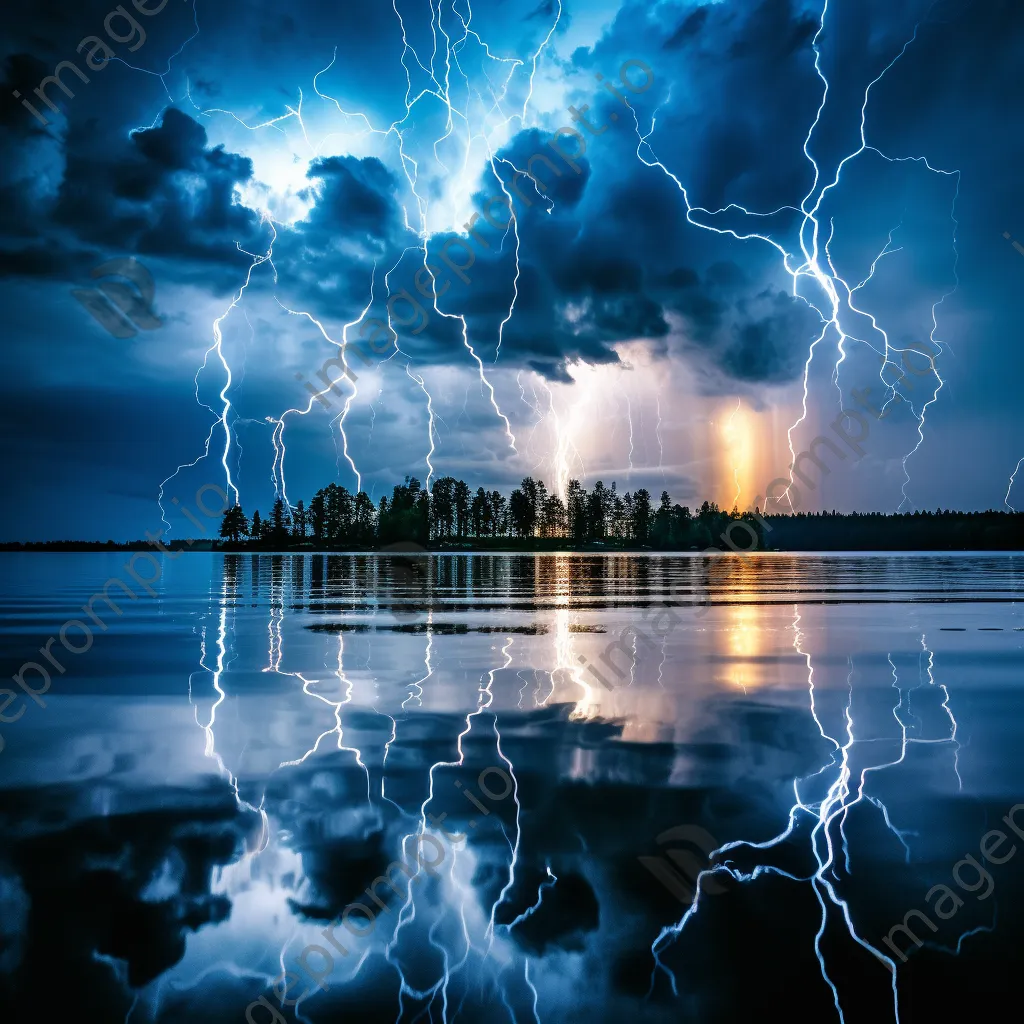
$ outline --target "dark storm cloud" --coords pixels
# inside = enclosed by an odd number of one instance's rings
[[[666,277],[669,292],[665,304],[684,319],[686,344],[711,353],[715,364],[737,381],[783,383],[795,376],[806,357],[808,339],[821,330],[821,319],[806,303],[782,291],[769,288],[754,293],[752,282],[736,263],[724,261],[711,265],[702,277],[690,268],[677,268]]]
[[[251,260],[239,251],[236,241],[252,251],[261,251],[268,236],[255,213],[235,201],[235,187],[252,179],[251,160],[225,151],[222,146],[209,147],[205,129],[182,111],[168,107],[156,125],[135,131],[115,144],[96,146],[89,141],[86,130],[70,128],[64,155],[66,166],[58,191],[49,202],[39,201],[42,217],[33,223],[36,240],[26,242],[27,227],[18,222],[17,203],[0,220],[0,235],[7,235],[0,264],[11,274],[66,277],[82,267],[87,255],[101,248],[145,256],[162,256],[177,261],[184,277],[190,276],[189,264],[218,263],[231,271],[214,279],[226,285]]]
[[[679,192],[652,177],[629,150],[629,129],[619,122],[613,142],[609,117],[624,113],[621,103],[599,91],[587,123],[605,125],[594,136],[580,128],[580,139],[532,128],[519,132],[486,168],[472,206],[484,214],[472,236],[436,235],[427,243],[432,265],[446,252],[462,267],[439,277],[437,303],[443,313],[466,316],[470,340],[491,352],[515,297],[515,314],[502,330],[502,358],[514,365],[527,365],[553,379],[567,380],[566,365],[575,361],[617,363],[616,343],[645,338],[665,354],[675,296],[653,284],[690,248],[685,232],[666,237],[665,227],[682,223]],[[170,107],[156,124],[101,148],[91,144],[73,124],[65,148],[66,170],[43,239],[6,245],[0,264],[7,272],[62,277],[80,276],[100,247],[176,260],[181,276],[223,290],[248,261],[235,243],[252,252],[263,252],[269,239],[255,212],[239,204],[234,190],[253,179],[252,163],[243,155],[209,147],[205,128],[187,114]],[[404,352],[434,363],[461,362],[461,322],[435,313],[430,287],[415,286],[423,252],[411,251],[384,286],[383,275],[405,249],[422,243],[403,225],[399,179],[376,158],[331,157],[314,160],[308,172],[314,205],[305,220],[278,231],[274,252],[285,301],[346,320],[367,301],[375,261],[375,304],[366,317],[387,320],[386,300]],[[630,45],[640,17],[670,51],[699,42],[699,59],[712,65],[727,49],[748,72],[740,90],[749,89],[765,69],[796,54],[808,19],[771,0],[745,19],[735,12],[702,15],[679,36],[679,25],[634,11],[622,12],[603,43],[573,58],[581,67],[607,61],[607,50]],[[743,296],[732,296],[734,336],[714,343],[706,334],[694,340],[719,371],[744,380],[782,380],[795,364],[784,351],[786,330],[800,327],[800,318],[781,309],[742,318]],[[507,220],[506,195],[512,195],[519,235],[518,282],[512,236],[492,226]],[[733,173],[712,152],[702,171],[726,181]],[[764,282],[751,278],[749,304],[764,307]],[[197,268],[200,262],[222,263],[224,270],[211,276]],[[673,85],[671,65],[658,81],[659,93]],[[705,304],[719,304],[719,295],[707,294]],[[768,47],[758,42],[767,32],[774,41]],[[21,63],[21,77],[37,69]]]
[[[32,90],[50,71],[42,60],[28,53],[15,53],[7,55],[3,63],[3,76],[0,82],[0,126],[20,136],[43,134],[43,127],[34,119],[26,116],[26,112],[19,99],[13,95],[17,91],[23,95],[30,95]]]
[[[809,44],[821,15],[788,0],[764,0],[756,5],[625,5],[604,37],[591,50],[578,50],[572,58],[577,67],[604,71],[636,52],[649,54],[656,81],[650,97],[630,97],[637,110],[637,127],[614,139],[612,131],[593,140],[595,182],[584,201],[585,217],[576,246],[586,264],[593,252],[614,254],[599,261],[604,268],[635,261],[643,276],[643,303],[673,328],[658,330],[654,321],[646,325],[648,339],[669,335],[655,351],[675,351],[696,367],[704,391],[729,390],[729,381],[783,383],[797,376],[809,344],[820,331],[820,317],[792,295],[788,276],[780,273],[778,254],[764,243],[741,241],[688,224],[683,193],[661,168],[646,168],[637,156],[635,145],[657,119],[646,160],[660,159],[686,186],[691,204],[714,209],[735,202],[765,213],[785,204],[797,205],[811,183],[813,173],[802,152],[802,141],[821,97]],[[765,220],[760,226],[796,249],[793,213]],[[607,125],[616,100],[600,96],[597,120]],[[618,266],[614,275],[627,282],[637,281],[632,266]]]
[[[552,133],[533,128],[518,133],[485,171],[473,203],[475,228],[460,236],[438,235],[430,241],[431,264],[445,251],[457,262],[456,271],[439,277],[439,306],[443,311],[466,315],[471,336],[490,348],[514,301],[514,316],[502,327],[502,358],[513,365],[526,365],[552,379],[569,380],[566,366],[580,359],[592,363],[617,363],[616,343],[643,338],[662,356],[673,348],[695,358],[709,389],[725,388],[727,380],[780,383],[794,378],[818,327],[818,318],[787,291],[769,252],[689,226],[680,190],[659,170],[649,170],[636,157],[634,131],[620,101],[598,90],[595,95],[574,97],[574,110],[586,113],[586,127],[567,112],[564,121],[579,137],[562,134],[553,149]],[[685,153],[671,140],[665,150],[710,202],[798,202],[811,179],[797,133],[813,119],[817,94],[809,40],[817,24],[810,14],[783,0],[767,0],[750,10],[720,5],[713,10],[676,5],[656,12],[628,6],[593,50],[576,51],[573,63],[588,70],[626,65],[634,53],[660,51],[650,95],[629,95],[641,123],[670,94],[682,94],[659,119],[659,138],[685,140]],[[765,118],[748,100],[782,81],[784,93]],[[681,266],[704,267],[686,290],[675,286],[671,273]],[[667,119],[679,114],[702,126],[701,133]],[[725,264],[734,268],[734,282],[718,280]],[[679,330],[673,339],[669,315],[679,314]],[[775,157],[792,142],[788,163]],[[506,230],[510,203],[518,220]],[[510,230],[518,231],[518,259]],[[681,63],[677,51],[691,49]],[[720,136],[707,135],[709,122]]]
[[[72,227],[82,236],[96,239],[111,247],[132,253],[243,265],[249,260],[239,252],[235,242],[257,252],[262,233],[256,214],[234,201],[234,189],[252,178],[252,161],[239,155],[226,153],[222,146],[208,148],[206,130],[187,115],[171,107],[164,112],[158,125],[133,132],[119,152],[108,152],[97,158],[90,154],[69,154],[67,173],[55,213],[55,221]]]
[[[420,279],[422,299],[430,318],[423,340],[433,337],[440,319],[448,336],[452,322],[431,312],[435,290],[439,311],[466,317],[470,339],[495,352],[502,321],[502,359],[515,365],[526,364],[554,380],[568,380],[565,364],[579,360],[597,364],[618,362],[615,343],[638,338],[660,338],[669,332],[659,304],[646,295],[643,264],[611,251],[594,252],[582,238],[586,223],[579,206],[592,182],[590,160],[573,155],[574,140],[561,139],[568,160],[550,147],[555,134],[532,129],[517,134],[484,173],[481,190],[473,196],[474,214],[464,234],[443,233],[430,238],[427,258],[437,280],[432,288],[428,275]],[[442,356],[446,348],[438,347],[433,358]]]
[[[597,930],[600,922],[599,903],[593,887],[581,873],[573,872],[560,875],[547,899],[542,901],[538,910],[510,932],[514,941],[534,955],[543,955],[549,946],[570,951],[580,951],[585,948],[586,934]]]
[[[793,0],[761,0],[752,4],[722,3],[697,6],[689,3],[625,4],[604,36],[591,50],[577,50],[573,61],[582,68],[602,69],[633,54],[647,54],[658,78],[658,94],[672,99],[659,110],[655,149],[690,190],[693,203],[715,209],[733,201],[764,212],[798,200],[811,185],[812,173],[800,149],[820,99],[820,84],[815,73],[810,42],[818,26],[821,9]]]
[[[520,238],[520,275],[516,313],[505,329],[503,349],[515,363],[526,358],[534,369],[546,369],[554,379],[565,379],[564,364],[580,360],[598,364],[619,362],[614,344],[639,338],[659,339],[669,332],[660,307],[645,290],[645,266],[634,258],[631,245],[594,244],[589,221],[598,202],[586,202],[591,193],[600,193],[602,183],[594,176],[592,156],[582,155],[600,143],[568,136],[530,130],[519,133],[499,156],[504,188],[525,201],[514,205]],[[531,176],[516,175],[514,168]],[[565,128],[572,126],[567,115]]]
[[[395,199],[397,180],[377,158],[332,157],[313,161],[307,176],[323,183],[314,208],[302,227],[303,239],[308,242],[318,239],[322,249],[326,239],[343,235],[358,239],[361,235],[378,242],[399,234],[401,229],[399,208]]]
[[[496,154],[495,169],[505,189],[514,196],[518,207],[532,209],[535,204],[546,211],[553,202],[560,210],[576,205],[581,198],[591,175],[590,163],[585,158],[580,160],[578,171],[566,165],[551,148],[552,133],[533,128],[518,132],[510,143]],[[488,198],[502,193],[501,187],[494,184],[492,175],[486,175],[493,190],[474,197],[479,209]],[[565,150],[571,153],[577,146],[566,139]]]
[[[274,261],[280,272],[278,291],[284,301],[345,322],[353,322],[374,296],[375,300],[362,319],[362,325],[375,318],[387,321],[387,297],[400,295],[404,288],[417,303],[427,302],[425,295],[414,288],[413,276],[423,262],[418,237],[405,227],[399,196],[399,177],[375,157],[344,156],[313,160],[307,172],[310,184],[304,195],[315,202],[306,218],[288,227],[280,227],[274,245]],[[392,302],[393,319],[409,321],[408,330],[417,329],[424,315],[397,298]],[[374,327],[353,327],[347,336],[355,345],[375,336]],[[361,345],[368,360],[375,362],[388,353],[382,339],[376,346]],[[358,353],[353,355],[354,368],[358,373]],[[442,324],[434,324],[434,330],[446,333]],[[402,323],[395,326],[404,335]],[[391,270],[387,284],[383,278]]]

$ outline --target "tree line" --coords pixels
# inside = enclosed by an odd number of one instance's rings
[[[479,487],[474,494],[464,481],[443,476],[429,493],[415,478],[407,478],[376,505],[364,491],[354,495],[333,483],[317,491],[310,503],[290,506],[279,498],[265,519],[257,510],[250,519],[239,505],[225,511],[218,534],[229,546],[255,550],[306,546],[339,550],[376,548],[403,541],[446,547],[551,549],[599,544],[612,548],[640,547],[667,550],[891,551],[996,550],[1024,551],[1024,513],[999,510],[968,512],[945,509],[899,513],[816,512],[776,513],[725,511],[707,500],[693,510],[673,502],[664,491],[656,508],[645,488],[623,493],[598,481],[589,493],[578,481],[570,481],[565,501],[529,476],[508,496]],[[62,540],[0,543],[0,550],[150,550],[153,540],[127,542]],[[209,543],[193,538],[165,541],[169,550],[196,550]]]
[[[474,493],[465,481],[448,476],[439,478],[429,492],[416,478],[407,477],[376,505],[364,490],[354,494],[333,482],[317,491],[307,505],[302,501],[291,507],[279,496],[266,518],[257,509],[250,519],[239,504],[225,511],[219,535],[230,543],[251,546],[278,546],[308,544],[330,547],[376,547],[409,540],[422,545],[464,545],[519,540],[673,548],[712,545],[732,521],[743,520],[761,537],[757,517],[741,513],[735,508],[729,513],[706,501],[694,511],[674,503],[664,490],[656,507],[647,489],[621,492],[614,481],[609,487],[599,480],[589,492],[577,479],[569,481],[564,501],[559,494],[548,491],[543,481],[528,476],[508,495],[478,487]]]
[[[1024,514],[999,510],[967,512],[938,508],[934,512],[926,510],[889,514],[875,512],[846,514],[837,512],[803,513],[765,516],[766,547],[785,551],[855,551],[888,550],[913,551],[1024,550]]]
[[[598,480],[589,492],[578,480],[570,480],[564,497],[548,491],[543,481],[528,476],[508,496],[479,486],[474,493],[466,482],[445,475],[428,491],[416,478],[408,477],[375,505],[365,490],[354,495],[334,482],[317,491],[309,503],[290,506],[279,497],[265,518],[256,510],[250,519],[238,504],[224,513],[219,535],[228,542],[250,548],[276,548],[300,545],[339,549],[368,549],[400,542],[457,547],[573,546],[644,547],[666,550],[692,549],[809,551],[848,550],[1018,550],[1024,548],[1024,514],[1003,511],[967,512],[944,510],[898,513],[773,513],[726,511],[708,500],[692,510],[673,501],[665,490],[656,506],[646,488],[623,492]],[[727,534],[734,544],[722,541]]]

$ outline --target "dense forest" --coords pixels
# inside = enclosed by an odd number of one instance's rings
[[[845,514],[833,512],[761,515],[759,511],[725,510],[707,500],[694,510],[676,503],[663,491],[656,507],[647,489],[623,492],[598,480],[589,492],[576,479],[569,482],[564,503],[558,494],[549,492],[542,481],[527,477],[509,496],[479,488],[474,493],[464,481],[445,476],[437,480],[429,493],[416,478],[408,478],[375,506],[365,491],[355,495],[333,483],[318,491],[306,507],[302,501],[290,508],[279,498],[266,518],[256,511],[250,520],[239,505],[226,511],[220,532],[227,546],[249,548],[311,547],[341,549],[380,547],[403,541],[443,548],[537,548],[594,547],[686,550],[719,547],[725,550],[1017,550],[1024,547],[1024,514],[995,511],[968,513],[939,509],[934,512]],[[727,531],[733,544],[722,540]]]
[[[937,509],[933,512],[925,511],[892,514],[855,512],[847,514],[832,512],[765,516],[764,521],[771,530],[764,530],[765,548],[787,551],[952,550],[1024,550],[1024,514],[991,510],[983,512],[963,512]]]
[[[666,491],[655,509],[649,491],[620,492],[614,482],[609,488],[599,480],[589,492],[576,480],[569,481],[565,502],[558,494],[549,493],[544,483],[529,476],[507,498],[497,490],[471,489],[464,481],[445,476],[436,481],[429,493],[417,479],[408,477],[375,505],[364,491],[355,495],[333,483],[317,492],[306,507],[302,501],[290,508],[279,497],[266,518],[256,510],[250,519],[239,505],[225,512],[219,535],[233,544],[252,546],[300,544],[340,548],[382,546],[402,541],[441,546],[496,546],[501,542],[549,542],[554,546],[606,543],[618,546],[677,546],[683,542],[705,546],[740,513],[727,514],[707,501],[695,514],[673,503]]]

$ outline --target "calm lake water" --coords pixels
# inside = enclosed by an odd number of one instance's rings
[[[86,1021],[455,1021],[859,1021],[972,1019],[1011,995],[1021,966],[1024,847],[1024,803],[1024,557],[998,554],[702,555],[189,555],[163,560],[152,596],[124,570],[127,554],[0,554],[0,632],[6,679],[32,660],[53,677],[39,704],[22,693],[5,707],[0,772],[0,1004],[13,1022],[51,1013]],[[48,647],[61,672],[38,652],[68,619],[67,643]],[[82,610],[113,576],[132,588],[106,587],[120,614],[100,599]],[[41,672],[25,670],[26,687],[44,689]],[[907,919],[914,936],[889,932]]]

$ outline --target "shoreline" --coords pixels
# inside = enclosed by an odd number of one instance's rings
[[[817,554],[825,555],[864,554],[1024,554],[1024,546],[954,547],[925,546],[917,547],[887,547],[871,546],[759,548],[734,552],[707,552],[695,546],[687,548],[654,548],[650,546],[586,545],[577,546],[555,545],[544,547],[501,544],[482,546],[421,546],[410,542],[408,548],[343,546],[335,548],[317,545],[296,545],[280,546],[217,544],[207,541],[183,541],[165,543],[165,551],[174,553],[275,555],[352,556],[380,555],[385,557],[406,558],[428,555],[464,555],[468,556],[505,554],[526,555],[696,555],[711,557],[716,554],[757,555]],[[113,553],[151,550],[152,546],[145,541],[115,542],[62,541],[58,542],[0,542],[0,553]]]

